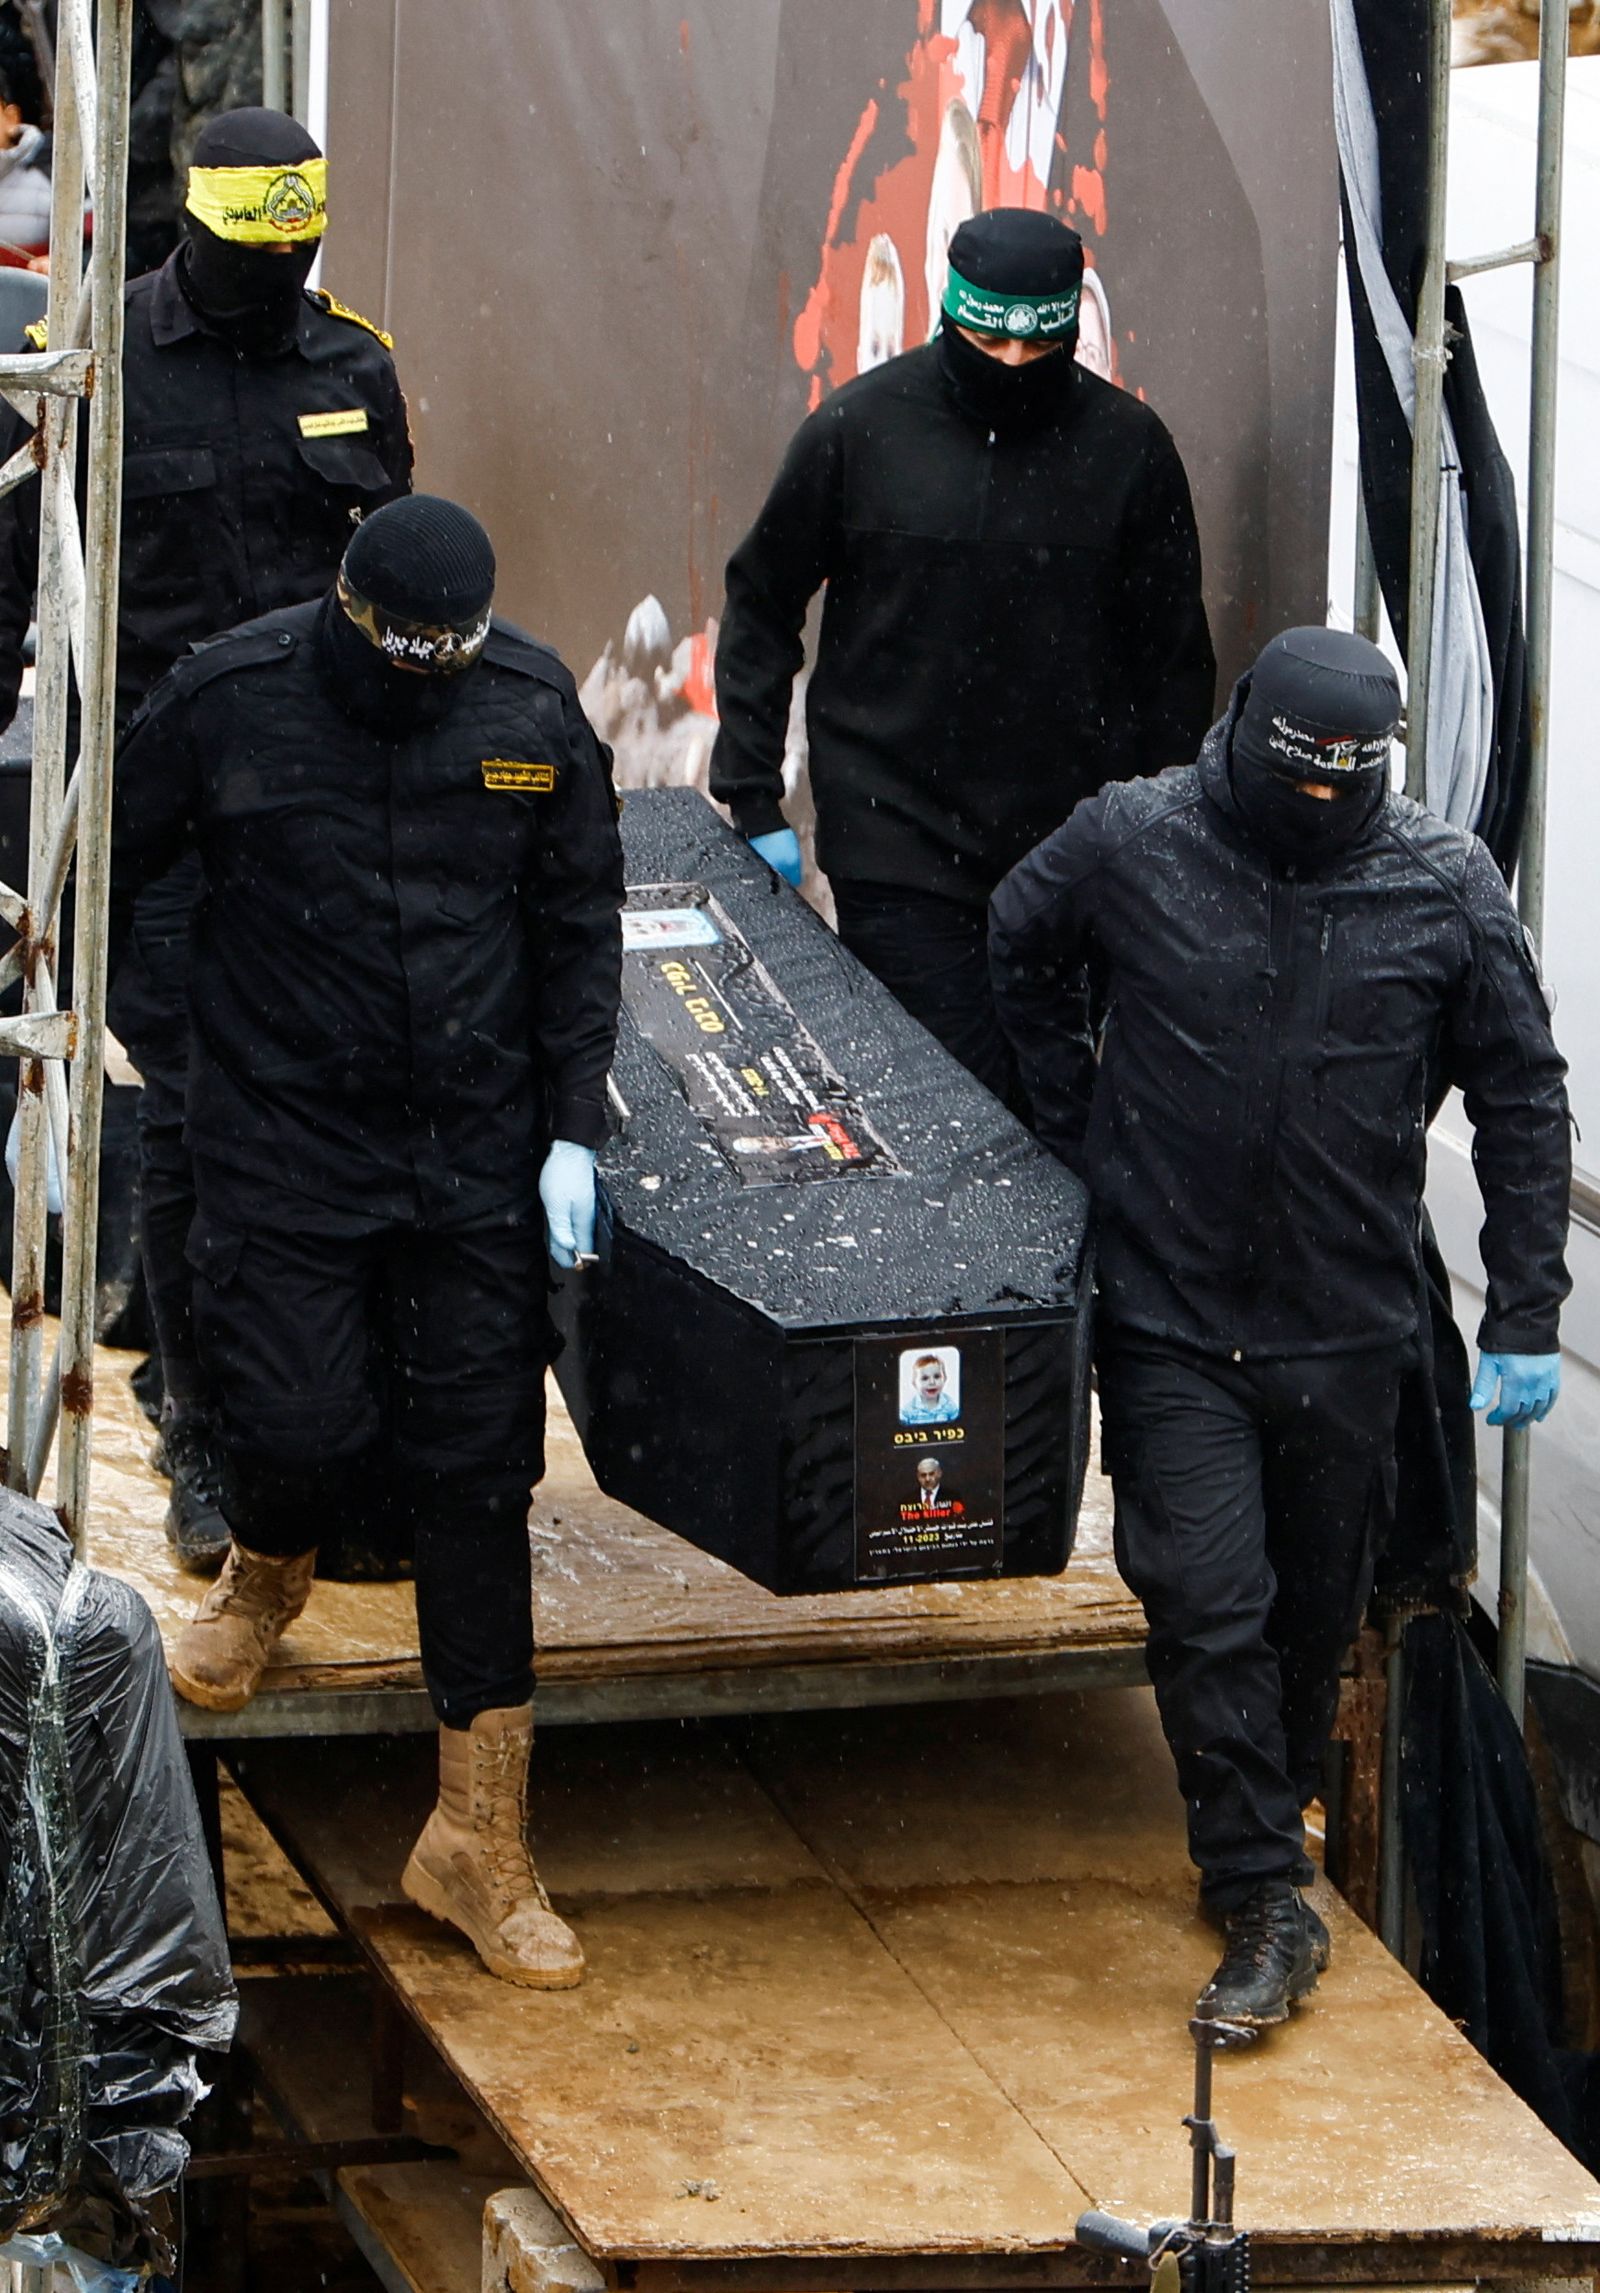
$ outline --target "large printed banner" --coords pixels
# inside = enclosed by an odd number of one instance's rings
[[[1226,679],[1276,626],[1324,616],[1337,193],[1325,0],[726,0],[517,0],[330,0],[330,218],[323,272],[334,292],[391,328],[417,436],[420,482],[469,500],[494,530],[506,610],[563,650],[629,785],[700,780],[715,727],[710,672],[724,560],[757,511],[792,430],[821,396],[931,332],[950,234],[975,209],[1016,202],[1060,214],[1084,235],[1089,263],[1082,357],[1163,414],[1184,452],[1199,510],[1213,626]]]

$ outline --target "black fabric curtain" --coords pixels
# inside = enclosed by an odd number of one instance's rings
[[[1468,511],[1470,552],[1494,675],[1495,726],[1487,784],[1476,827],[1508,878],[1514,865],[1526,794],[1528,727],[1521,556],[1514,484],[1483,395],[1462,298],[1453,287],[1446,296],[1451,358],[1446,371],[1445,401],[1454,429]],[[1377,127],[1384,267],[1409,324],[1414,321],[1425,256],[1426,212],[1428,0],[1352,0]],[[1363,491],[1381,588],[1396,635],[1406,647],[1411,444],[1409,426],[1396,396],[1355,261],[1347,260],[1354,338]]]
[[[1564,2046],[1560,1936],[1535,1791],[1519,1730],[1460,1619],[1435,1613],[1415,1617],[1405,1632],[1401,1773],[1402,1826],[1422,1938],[1421,1978],[1430,1995],[1559,2138],[1594,2170],[1600,2163],[1600,2070],[1596,2057]]]

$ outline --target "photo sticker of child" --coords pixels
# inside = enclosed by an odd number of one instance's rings
[[[960,1417],[961,1360],[959,1347],[947,1346],[937,1348],[907,1349],[899,1355],[900,1422],[906,1426],[953,1423]]]

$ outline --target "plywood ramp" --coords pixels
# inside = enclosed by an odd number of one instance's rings
[[[512,1992],[482,1972],[468,1947],[398,1900],[397,1871],[430,1799],[426,1746],[330,1744],[314,1763],[282,1745],[246,1749],[238,1763],[245,1788],[585,2249],[603,2263],[672,2270],[726,2265],[729,2286],[804,2255],[850,2272],[808,2280],[865,2286],[885,2257],[927,2256],[931,2269],[1039,2261],[1058,2281],[1094,2272],[1069,2246],[1074,2218],[1090,2202],[1145,2220],[1184,2211],[1191,2054],[1183,2021],[1219,1947],[1197,1916],[1170,1764],[1146,1693],[1116,1691],[965,1706],[555,1732],[538,1748],[536,1833],[542,1871],[585,1943],[591,1975],[576,1993]],[[1288,2028],[1218,2068],[1217,2112],[1239,2152],[1239,2212],[1259,2238],[1261,2272],[1318,2282],[1584,2271],[1600,2260],[1600,2191],[1326,1888],[1336,1961],[1315,1999]]]
[[[1095,1475],[1088,1482],[1077,1554],[1062,1577],[897,1588],[781,1599],[597,1490],[553,1379],[549,1386],[548,1472],[534,1503],[535,1616],[541,1686],[809,1666],[1020,1658],[1138,1650],[1143,1619],[1110,1560],[1110,1489]],[[176,1568],[162,1530],[167,1487],[147,1462],[155,1436],[132,1394],[126,1375],[137,1357],[102,1351],[97,1362],[95,1481],[88,1557],[137,1584],[170,1637],[190,1616],[204,1584]],[[304,1615],[281,1645],[266,1678],[264,1694],[420,1689],[414,1602],[410,1586],[317,1583]]]

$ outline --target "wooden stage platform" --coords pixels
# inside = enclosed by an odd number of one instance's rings
[[[541,1723],[904,1702],[1143,1681],[1143,1619],[1110,1560],[1110,1488],[1091,1474],[1074,1559],[1062,1577],[908,1587],[781,1599],[599,1492],[552,1380],[547,1474],[532,1509]],[[410,1586],[318,1584],[251,1706],[233,1716],[182,1709],[187,1733],[205,1739],[431,1730],[434,1722],[422,1689]],[[154,1436],[126,1381],[136,1357],[102,1352],[97,1363],[95,1476],[88,1558],[137,1584],[169,1637],[189,1615],[205,1586],[176,1568],[162,1530],[167,1487],[147,1463]]]
[[[1109,2283],[1121,2269],[1072,2246],[1072,2222],[1091,2203],[1144,2220],[1185,2210],[1191,2058],[1184,2017],[1219,1948],[1197,1915],[1172,1769],[1143,1680],[1141,1619],[1110,1561],[1108,1491],[1091,1480],[1077,1556],[1062,1578],[779,1600],[598,1494],[559,1405],[533,1516],[541,1720],[609,1722],[540,1732],[534,1818],[541,1869],[590,1956],[580,1990],[541,1997],[496,1983],[464,1942],[402,1902],[397,1874],[432,1799],[433,1755],[409,1588],[320,1585],[255,1704],[233,1720],[187,1714],[355,1946],[367,1971],[245,1980],[247,2050],[290,2135],[324,2143],[407,2130],[452,2154],[339,2166],[338,2202],[393,2293],[540,2293],[953,2293]],[[1589,2277],[1600,2267],[1600,2191],[1326,1887],[1337,1956],[1316,2000],[1286,2029],[1218,2068],[1217,2113],[1240,2154],[1239,2203],[1263,2284],[1388,2286]],[[165,1499],[121,1358],[101,1362],[93,1560],[133,1579],[170,1633],[198,1595],[171,1562],[160,1526]],[[413,2032],[403,2081],[392,2031]]]
[[[290,1744],[240,1744],[229,1755],[247,1795],[421,2035],[407,2087],[416,2128],[442,2072],[478,2116],[478,2134],[453,2162],[353,2168],[340,2178],[345,2204],[389,2256],[429,2235],[464,2254],[488,2199],[483,2284],[510,2293],[791,2293],[794,2288],[1011,2287],[1105,2283],[1119,2272],[1071,2245],[1074,2218],[1091,2203],[1145,2222],[1186,2211],[1191,2054],[1184,2017],[1219,1948],[1197,1915],[1176,1790],[1148,1692],[1090,1692],[929,1707],[559,1730],[537,1750],[536,1836],[542,1870],[590,1958],[587,1982],[570,1994],[517,1993],[487,1976],[466,1944],[401,1900],[396,1875],[432,1793],[428,1747],[413,1741],[329,1743],[311,1764]],[[1321,1889],[1336,1956],[1317,1994],[1289,2025],[1216,2069],[1216,2115],[1239,2154],[1238,2199],[1262,2283],[1387,2285],[1589,2276],[1600,2262],[1600,2191],[1328,1888]],[[414,2260],[394,2263],[392,2286],[459,2284]]]

